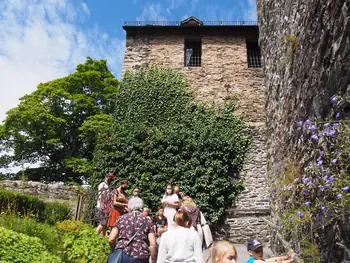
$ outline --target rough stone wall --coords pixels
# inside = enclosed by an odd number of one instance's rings
[[[30,181],[21,181],[19,180],[15,181],[9,180],[0,181],[0,188],[6,189],[8,190],[36,196],[42,200],[46,202],[54,202],[65,203],[71,207],[72,211],[76,211],[78,197],[78,193],[77,189],[66,186],[59,184],[46,184],[38,182]]]
[[[127,37],[123,70],[128,68],[137,69],[141,66],[153,63],[177,69],[183,72],[191,85],[196,99],[207,102],[214,102],[220,105],[226,96],[234,93],[237,97],[237,109],[238,113],[244,113],[246,122],[260,122],[263,126],[264,118],[264,90],[262,85],[263,75],[261,68],[248,68],[247,57],[246,42],[244,38],[223,36],[212,36],[202,37],[202,67],[184,67],[184,37],[180,36],[151,36],[135,35],[137,36]]]
[[[298,160],[304,168],[308,163],[309,155],[305,146],[302,134],[298,133],[295,123],[300,120],[313,119],[324,119],[335,116],[330,106],[330,98],[333,94],[350,96],[350,0],[312,0],[308,1],[296,0],[259,0],[258,5],[258,13],[260,28],[260,41],[263,57],[265,75],[266,97],[267,141],[267,161],[273,163],[276,158]],[[334,225],[319,231],[321,254],[321,262],[350,262],[350,235],[349,228],[344,226],[349,225],[349,218],[345,218]],[[350,118],[350,109],[345,107],[344,111],[346,118]],[[278,203],[271,207],[273,211],[277,209]]]
[[[152,36],[148,35],[127,36],[123,70],[130,68],[135,69],[154,63],[182,71],[193,89],[195,99],[204,102],[213,102],[220,106],[228,95],[235,94],[237,101],[237,112],[244,115],[247,126],[247,131],[252,137],[253,143],[249,159],[241,175],[244,179],[245,190],[239,197],[237,201],[230,210],[224,224],[216,227],[216,233],[219,238],[229,239],[235,242],[245,241],[249,238],[266,238],[266,224],[261,220],[261,216],[269,216],[269,205],[266,180],[265,127],[263,73],[261,68],[248,68],[246,42],[245,37],[215,36],[202,36],[202,62],[201,67],[184,67],[184,37],[177,35]]]

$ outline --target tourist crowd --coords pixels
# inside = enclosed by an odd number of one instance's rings
[[[140,194],[140,189],[136,187],[132,192],[132,196],[128,197],[126,190],[129,186],[127,179],[120,179],[118,188],[112,189],[110,185],[110,180],[116,178],[114,174],[110,173],[105,176],[105,180],[98,187],[98,194],[97,207],[100,222],[95,233],[105,236],[107,227],[113,228],[108,236],[109,241],[112,251],[108,259],[108,263],[148,263],[150,259],[154,263],[204,263],[203,250],[210,249],[212,263],[235,263],[238,255],[234,244],[228,241],[220,241],[213,243],[212,234],[204,216],[191,197],[185,195],[180,191],[179,187],[168,184],[162,197],[157,215],[151,220],[149,208],[145,207]],[[271,262],[293,262],[295,254],[263,260],[263,244],[256,240],[248,240],[247,250],[250,256],[248,263]]]

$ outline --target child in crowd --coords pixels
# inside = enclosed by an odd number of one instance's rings
[[[166,232],[167,231],[167,227],[165,226],[160,226],[158,229],[156,243],[157,241],[157,245],[159,246],[161,239],[162,234]]]
[[[294,261],[295,253],[292,254],[288,256],[276,257],[263,260],[263,244],[260,242],[256,240],[248,240],[248,242],[247,249],[250,256],[249,261],[248,259],[247,263],[252,263],[271,262],[278,262],[287,263],[292,262]]]
[[[212,261],[214,263],[236,263],[237,257],[237,252],[235,247],[233,243],[232,242],[223,240],[224,241],[219,241],[215,243],[212,249],[211,255]]]
[[[161,227],[167,227],[168,225],[167,219],[164,215],[164,208],[160,207],[158,211],[158,215],[154,217],[153,223],[154,231],[158,237],[158,228]]]
[[[152,220],[149,215],[149,208],[145,207],[144,207],[143,211],[143,215],[148,219],[152,221]]]

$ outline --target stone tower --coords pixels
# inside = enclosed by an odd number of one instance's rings
[[[192,87],[196,100],[204,102],[213,102],[217,105],[221,104],[234,93],[237,101],[236,111],[243,114],[245,119],[247,132],[252,136],[253,143],[249,159],[241,175],[244,179],[245,190],[241,193],[235,204],[228,210],[224,225],[216,226],[218,236],[229,239],[235,242],[244,241],[248,238],[255,238],[266,239],[266,225],[261,218],[269,215],[269,205],[266,174],[265,127],[263,72],[260,61],[260,51],[258,43],[258,27],[256,22],[202,22],[193,16],[183,21],[165,22],[144,22],[138,21],[125,23],[123,27],[126,32],[126,45],[123,70],[130,68],[136,70],[142,66],[146,66],[152,63],[168,67],[182,71]]]

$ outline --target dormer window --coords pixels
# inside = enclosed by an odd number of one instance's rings
[[[201,40],[185,40],[185,65],[183,66],[188,67],[201,67]]]

